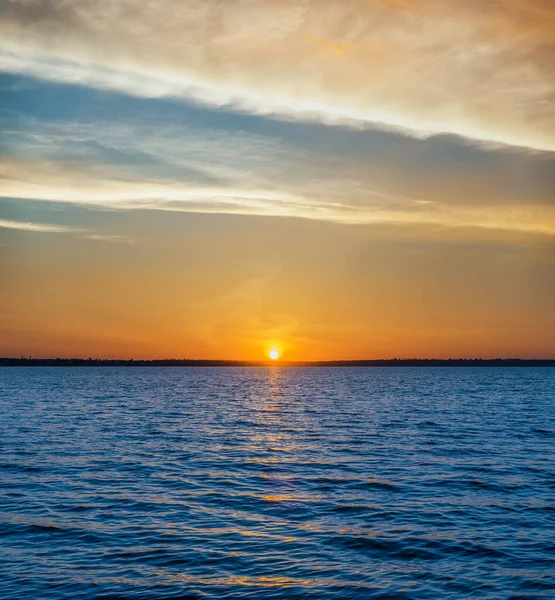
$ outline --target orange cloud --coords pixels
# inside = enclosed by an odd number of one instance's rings
[[[517,0],[448,2],[444,0],[387,0],[383,1],[351,0],[263,1],[231,0],[226,2],[161,0],[139,4],[115,0],[47,0],[38,7],[14,0],[2,9],[0,69],[62,81],[78,82],[144,96],[180,96],[215,105],[227,104],[248,111],[292,118],[399,129],[415,136],[449,133],[488,143],[499,143],[555,151],[555,119],[553,107],[555,84],[555,4],[541,0]],[[316,47],[341,57],[341,61],[325,60]]]

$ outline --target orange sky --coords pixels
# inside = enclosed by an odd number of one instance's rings
[[[172,221],[163,232],[168,237],[180,230],[180,239],[164,245],[156,232],[140,244],[109,244],[45,234],[36,241],[26,241],[26,256],[12,256],[7,289],[3,296],[3,316],[0,355],[160,358],[165,357],[243,359],[260,360],[271,347],[278,347],[288,360],[345,359],[391,357],[553,356],[554,331],[552,292],[548,280],[553,268],[551,240],[520,235],[463,231],[455,234],[412,228],[392,232],[366,227],[307,223],[303,221],[232,217],[228,228],[212,222],[221,216],[171,216]],[[124,223],[130,235],[139,228],[137,224]],[[219,229],[215,238],[202,232]],[[37,236],[17,232],[12,238]],[[169,217],[156,215],[160,225]]]

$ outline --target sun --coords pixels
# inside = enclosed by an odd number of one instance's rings
[[[280,352],[276,349],[271,349],[269,352],[269,356],[271,360],[276,360],[279,358],[280,354]]]

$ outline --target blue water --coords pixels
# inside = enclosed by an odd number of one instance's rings
[[[0,370],[0,597],[8,599],[147,598],[265,598],[498,599],[555,598],[555,369],[513,368],[6,368]]]

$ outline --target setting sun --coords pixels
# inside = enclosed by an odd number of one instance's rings
[[[277,349],[273,349],[269,351],[269,356],[271,360],[276,360],[279,358],[280,354],[278,350]]]

